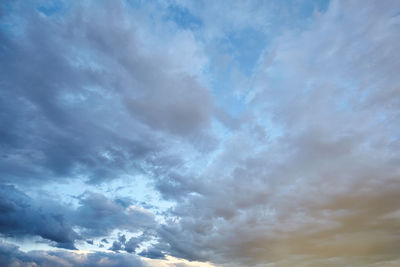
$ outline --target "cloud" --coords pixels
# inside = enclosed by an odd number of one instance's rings
[[[281,36],[272,46],[270,58],[262,58],[260,68],[253,76],[253,86],[247,96],[248,116],[256,118],[229,135],[210,164],[194,180],[186,180],[185,188],[196,187],[196,194],[183,192],[184,197],[171,212],[180,219],[170,221],[158,230],[169,254],[193,260],[209,260],[218,263],[245,265],[270,264],[278,266],[298,265],[315,266],[326,264],[351,264],[355,266],[392,263],[398,261],[395,232],[399,232],[397,200],[399,177],[399,156],[397,152],[400,114],[396,104],[400,98],[398,75],[394,74],[400,66],[397,50],[399,17],[394,15],[400,7],[396,1],[389,1],[384,5],[371,1],[360,5],[354,2],[332,1],[326,13],[317,15],[307,29],[296,29]],[[258,126],[265,129],[267,134],[264,138],[251,129]]]
[[[149,266],[136,256],[129,254],[123,254],[99,252],[87,253],[81,253],[65,251],[38,251],[22,252],[17,248],[19,247],[0,241],[0,261],[3,266],[55,266],[59,267],[76,266],[107,266],[111,267],[113,266],[140,267]]]
[[[175,258],[170,256],[169,256],[165,259],[167,260],[148,259],[144,259],[145,262],[151,266],[158,267],[210,267],[215,266],[210,263],[201,262],[195,261],[188,261],[184,259]]]
[[[81,197],[79,206],[75,208],[70,207],[68,204],[58,203],[49,198],[37,199],[33,199],[20,191],[11,185],[2,185],[0,202],[0,206],[2,211],[0,218],[0,233],[4,235],[18,238],[39,236],[53,245],[57,247],[71,249],[76,249],[75,244],[77,241],[108,236],[115,230],[125,230],[133,232],[144,231],[151,231],[156,229],[157,225],[153,214],[143,209],[140,209],[132,205],[126,207],[122,206],[116,201],[107,198],[103,195],[98,193],[87,193]],[[129,240],[126,245],[126,250],[132,253],[133,240]],[[136,246],[148,238],[148,234],[137,240]],[[108,241],[103,238],[102,242],[107,243]]]
[[[39,4],[32,2],[27,7],[18,3],[9,4],[10,14],[2,17],[3,23],[11,28],[1,32],[2,48],[0,52],[2,81],[1,108],[1,131],[2,159],[0,166],[3,182],[34,183],[38,180],[84,178],[95,184],[130,174],[145,172],[147,161],[168,153],[171,142],[182,139],[192,143],[186,137],[207,136],[205,129],[209,128],[214,106],[210,93],[198,76],[196,71],[185,72],[187,64],[205,65],[194,38],[189,32],[173,35],[182,46],[174,48],[176,43],[164,44],[153,41],[151,36],[140,35],[139,31],[149,23],[147,18],[136,19],[136,11],[123,1],[106,1],[93,7],[91,3],[83,4],[62,2],[61,6],[49,15],[42,13]],[[179,59],[185,57],[191,60],[184,63]],[[179,58],[174,49],[180,50]]]
[[[58,267],[81,266],[112,267],[149,267],[153,266],[178,267],[185,267],[200,266],[209,267],[214,266],[208,263],[196,262],[191,262],[181,259],[169,257],[165,260],[143,259],[137,256],[131,254],[123,253],[89,252],[74,252],[57,250],[55,251],[43,251],[39,250],[26,252],[21,251],[17,246],[1,241],[0,242],[0,261],[4,267],[19,266],[51,266]]]
[[[231,266],[319,266],[329,265],[380,266],[398,264],[400,206],[396,204],[399,193],[400,79],[397,74],[400,67],[399,41],[400,6],[397,1],[370,1],[359,3],[352,1],[331,1],[326,10],[310,1],[304,11],[296,4],[291,10],[273,2],[257,6],[258,2],[206,3],[104,1],[71,3],[62,1],[60,6],[43,8],[42,4],[7,2],[0,12],[0,84],[2,91],[0,95],[0,182],[0,232],[5,237],[40,237],[53,246],[72,249],[92,243],[119,253],[96,252],[81,254],[58,250],[23,252],[10,244],[1,243],[1,262],[10,265],[66,266],[70,265],[105,266],[145,265],[134,253],[147,258],[146,263],[162,266],[202,266],[199,261]],[[43,197],[37,188],[75,179],[90,183],[96,192],[81,188],[75,195],[76,207],[54,196],[64,192],[47,192]],[[126,195],[117,196],[107,188],[112,180],[133,179],[138,173],[155,192],[143,192],[140,183]],[[152,212],[136,205],[158,193],[172,204],[158,212]],[[260,56],[254,65],[248,63],[247,48],[254,48]],[[145,195],[137,202],[131,197],[136,195]],[[227,99],[238,92],[233,104]],[[161,200],[154,205],[164,206]]]
[[[78,225],[85,229],[83,232],[88,236],[107,236],[112,230],[116,229],[136,231],[140,230],[151,229],[156,226],[154,215],[150,212],[132,205],[125,207],[118,202],[107,198],[103,195],[99,193],[88,193],[87,195],[82,197],[80,201],[80,205],[74,212],[72,220]]]
[[[117,252],[121,251],[125,251],[129,253],[135,253],[142,243],[146,242],[147,241],[151,241],[151,239],[155,235],[145,231],[143,233],[138,236],[132,237],[128,240],[127,240],[125,235],[119,233],[118,236],[118,240],[114,241],[112,245],[109,249]],[[150,258],[159,258],[163,259],[164,258],[164,254],[160,251],[159,250],[156,254],[154,249],[149,252],[148,250],[143,250],[139,255]]]
[[[55,205],[46,205],[46,207],[37,204],[29,197],[11,185],[1,185],[0,203],[2,211],[0,217],[0,231],[3,235],[20,237],[27,236],[39,236],[47,240],[54,242],[55,246],[63,248],[75,249],[74,241],[79,238],[79,234],[72,229],[72,226],[64,214],[68,211],[68,208],[62,207]]]

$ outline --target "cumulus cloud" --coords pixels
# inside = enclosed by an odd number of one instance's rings
[[[129,253],[133,253],[138,252],[137,250],[139,249],[140,245],[147,241],[151,241],[151,239],[155,235],[145,231],[143,233],[138,236],[132,237],[128,240],[124,234],[118,234],[118,240],[114,241],[112,245],[109,249],[113,251],[119,252],[120,251],[125,251]],[[150,258],[154,258],[165,259],[164,255],[161,251],[157,251],[157,253],[155,253],[155,249],[150,249],[152,250],[144,249],[139,255]]]

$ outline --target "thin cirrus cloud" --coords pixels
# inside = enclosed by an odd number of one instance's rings
[[[6,266],[220,266],[326,266],[335,265],[370,266],[394,266],[398,264],[400,207],[396,200],[400,192],[399,118],[400,92],[397,71],[400,67],[399,44],[400,4],[396,1],[305,1],[297,4],[284,1],[230,1],[224,4],[201,1],[122,1],[36,1],[30,2],[4,1],[0,10],[0,175],[0,262]]]

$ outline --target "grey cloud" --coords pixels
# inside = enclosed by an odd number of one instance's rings
[[[36,235],[41,237],[44,239],[54,242],[55,246],[70,249],[75,249],[74,241],[79,238],[79,234],[75,232],[65,216],[67,209],[63,207],[63,209],[51,207],[44,208],[36,204],[30,197],[19,191],[14,186],[8,185],[2,185],[1,187],[0,202],[2,212],[0,215],[0,233],[7,236],[14,236],[18,237],[31,235],[32,236]]]
[[[181,145],[199,147],[200,141],[209,148],[207,129],[210,125],[214,110],[214,104],[208,90],[194,71],[186,72],[181,66],[198,64],[196,42],[190,34],[176,36],[177,42],[184,43],[175,49],[176,44],[150,44],[135,32],[148,23],[125,2],[104,1],[100,4],[89,2],[85,4],[61,2],[63,7],[54,14],[44,14],[38,7],[38,1],[29,3],[9,2],[6,8],[13,11],[2,15],[1,22],[18,29],[17,34],[1,27],[0,70],[1,81],[0,108],[0,144],[1,148],[0,179],[3,183],[21,185],[25,188],[38,187],[48,182],[64,179],[83,179],[92,183],[99,183],[128,174],[133,175],[141,171],[151,176],[178,168],[185,163],[185,159],[172,151]],[[1,194],[3,208],[1,234],[18,237],[27,236],[40,236],[52,245],[67,248],[74,248],[77,241],[90,241],[94,238],[106,236],[116,229],[135,232],[156,228],[153,214],[132,205],[128,199],[108,199],[103,194],[89,193],[81,196],[79,206],[75,209],[48,199],[36,201],[8,184]],[[129,252],[134,252],[147,237],[114,242],[116,251],[119,246]],[[189,54],[180,51],[186,45]],[[165,173],[157,179],[169,179]]]
[[[44,267],[49,266],[56,267],[79,266],[98,266],[111,267],[115,266],[130,267],[143,267],[148,265],[135,256],[130,254],[96,252],[85,254],[80,254],[64,251],[37,251],[23,252],[16,246],[0,241],[0,261],[3,266],[11,267],[12,266],[40,266]]]
[[[131,253],[135,252],[138,247],[139,247],[140,243],[144,241],[145,239],[142,237],[137,238],[133,237],[132,236],[125,244],[125,250],[130,253]]]
[[[151,91],[146,95],[138,99],[133,99],[127,102],[127,104],[133,114],[153,128],[157,129],[166,130],[173,133],[182,134],[198,133],[210,123],[211,113],[213,108],[211,99],[208,91],[201,87],[199,83],[192,77],[187,77],[183,76],[170,79],[168,85],[156,85],[153,87],[161,87],[162,89],[155,91]],[[161,80],[166,80],[165,74],[160,73],[157,78]],[[192,105],[197,102],[199,105]]]
[[[122,243],[118,241],[114,241],[112,245],[109,249],[118,252],[116,251],[122,250]]]
[[[134,253],[138,251],[136,251],[143,242],[148,241],[154,236],[154,233],[152,233],[148,231],[144,231],[141,235],[135,237],[131,237],[128,241],[123,233],[122,236],[119,232],[118,236],[118,240],[114,241],[112,245],[109,249],[117,252],[121,251],[125,251],[129,253]],[[145,257],[147,257],[151,256],[149,253],[149,256],[142,255],[142,253],[138,254]],[[156,257],[159,258],[165,258],[163,257]]]
[[[0,219],[0,233],[5,236],[11,236],[17,238],[39,236],[54,246],[62,248],[75,249],[75,242],[81,240],[87,240],[87,242],[93,244],[93,242],[86,239],[107,236],[115,229],[124,230],[135,232],[155,229],[157,225],[154,216],[149,212],[139,208],[132,206],[125,207],[120,205],[115,201],[107,198],[101,194],[89,193],[81,197],[80,205],[76,209],[72,208],[65,204],[56,203],[54,200],[49,199],[35,200],[18,190],[13,185],[2,185],[0,197],[0,206],[1,210]],[[74,228],[79,228],[79,233],[75,232]],[[107,239],[102,239],[102,243],[107,243]],[[118,240],[124,244],[125,240]]]
[[[214,106],[209,92],[194,74],[175,70],[176,63],[179,59],[170,57],[154,44],[154,53],[148,54],[141,52],[146,40],[139,40],[136,33],[138,27],[144,22],[132,18],[134,11],[124,2],[106,1],[95,7],[73,3],[64,3],[66,10],[60,11],[61,19],[40,14],[33,2],[25,6],[17,2],[10,4],[14,12],[1,18],[4,23],[18,27],[20,34],[16,35],[7,31],[1,31],[2,48],[0,52],[2,82],[1,107],[1,134],[2,158],[0,165],[3,181],[33,182],[37,180],[83,177],[95,183],[117,178],[124,174],[144,171],[148,159],[157,155],[167,154],[171,141],[182,138],[190,142],[187,136],[207,135],[205,129],[209,126]]]
[[[132,205],[127,207],[121,205],[115,201],[107,198],[103,195],[98,193],[88,193],[87,195],[82,197],[80,201],[80,206],[75,210],[73,215],[71,216],[74,223],[84,228],[83,233],[88,236],[106,236],[114,229],[129,230],[134,232],[140,230],[153,229],[156,225],[154,215],[148,211]]]
[[[397,237],[400,207],[397,203],[399,176],[399,110],[396,105],[400,96],[398,88],[400,80],[394,73],[399,69],[400,59],[396,51],[399,40],[399,17],[394,15],[400,8],[398,1],[387,1],[384,5],[377,1],[368,1],[361,4],[350,1],[332,1],[326,13],[320,14],[306,30],[290,32],[275,40],[273,57],[253,77],[254,84],[248,96],[250,108],[248,116],[257,118],[233,132],[220,148],[218,154],[196,179],[173,183],[174,192],[165,185],[159,189],[169,195],[179,193],[183,195],[172,212],[180,220],[172,220],[158,230],[166,252],[175,256],[195,260],[209,260],[229,266],[258,265],[269,264],[273,266],[321,266],[330,264],[360,266],[398,264]],[[266,136],[253,130],[259,127],[265,128]],[[197,187],[196,193],[187,193],[190,186]]]
[[[89,193],[81,196],[77,210],[54,204],[40,210],[41,203],[25,204],[33,201],[11,186],[4,187],[1,200],[1,230],[4,235],[38,235],[60,246],[73,246],[74,241],[107,236],[115,229],[149,232],[128,240],[120,234],[119,240],[103,239],[102,243],[116,251],[133,253],[147,238],[156,237],[159,242],[142,251],[140,255],[151,258],[163,258],[165,254],[192,260],[207,260],[227,266],[316,266],[333,265],[372,266],[398,264],[399,196],[400,139],[399,84],[400,57],[398,52],[400,8],[398,1],[332,1],[325,13],[316,13],[308,25],[284,33],[270,44],[272,53],[259,59],[260,65],[252,77],[245,98],[247,109],[238,120],[216,108],[207,89],[194,72],[181,71],[191,65],[192,61],[178,60],[168,52],[168,44],[154,45],[139,34],[144,18],[119,2],[105,1],[101,7],[72,5],[60,21],[16,5],[22,24],[3,13],[2,21],[10,21],[21,27],[21,35],[15,36],[6,31],[0,31],[2,74],[0,105],[2,159],[0,163],[1,180],[18,184],[30,179],[41,180],[68,177],[82,177],[97,182],[138,171],[153,177],[153,184],[165,199],[175,201],[176,205],[164,214],[166,222],[158,227],[152,214],[132,205],[129,199],[110,199],[101,194]],[[209,17],[226,32],[242,25],[263,31],[263,20],[257,17],[263,10],[242,1],[226,12],[217,3],[210,14],[194,14],[199,17]],[[2,253],[2,261],[18,263],[50,260],[40,252],[34,260],[31,253]],[[221,143],[216,143],[207,131],[213,117],[230,130]],[[123,264],[131,255],[95,253],[84,259],[97,265],[99,257]],[[57,259],[75,263],[73,253],[48,252]],[[212,27],[207,29],[212,37],[222,33]],[[34,225],[55,225],[45,231]],[[81,227],[80,236],[76,236],[73,227]],[[192,13],[197,7],[189,4],[188,9]],[[175,61],[185,61],[183,67]]]
[[[157,248],[152,247],[150,248],[145,250],[138,254],[140,255],[140,256],[152,259],[165,259],[165,254]]]

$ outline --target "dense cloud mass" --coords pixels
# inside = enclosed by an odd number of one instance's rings
[[[400,194],[400,55],[397,50],[400,42],[400,2],[395,0],[381,1],[302,1],[290,4],[285,1],[234,1],[213,3],[206,1],[41,1],[3,1],[0,5],[0,250],[0,266],[212,266],[396,266],[400,264],[400,206],[397,199]]]
[[[231,135],[218,155],[201,175],[202,186],[198,186],[198,194],[189,196],[173,210],[181,219],[179,223],[166,226],[159,234],[171,244],[171,255],[189,258],[206,258],[210,255],[227,264],[232,258],[241,259],[245,265],[272,261],[285,266],[301,262],[318,266],[325,263],[358,265],[389,262],[398,260],[399,207],[396,199],[400,192],[399,146],[400,80],[396,73],[400,66],[400,58],[396,52],[399,35],[399,18],[395,13],[400,7],[397,2],[376,3],[372,2],[361,6],[357,3],[333,2],[326,13],[317,17],[315,23],[302,33],[288,33],[277,40],[265,62],[261,63],[253,78],[254,88],[246,95],[253,114],[269,133],[265,138],[247,126]]]
[[[169,142],[168,134],[181,136],[200,135],[202,130],[209,122],[213,106],[210,94],[196,78],[194,73],[184,73],[175,58],[161,52],[141,52],[143,44],[136,37],[137,30],[133,20],[135,15],[125,11],[126,4],[108,1],[95,10],[90,6],[74,4],[64,7],[68,13],[62,18],[38,13],[33,4],[9,5],[10,14],[2,15],[7,24],[3,27],[1,60],[2,86],[1,104],[2,112],[2,135],[3,158],[1,165],[2,181],[58,179],[64,178],[83,177],[95,183],[114,178],[133,171],[142,171],[147,161],[157,159]],[[104,19],[109,20],[107,24],[103,23]],[[10,32],[15,26],[16,32]]]
[[[3,266],[49,266],[56,267],[79,266],[94,266],[115,267],[113,266],[130,267],[132,266],[139,267],[149,266],[137,257],[130,254],[120,254],[100,252],[90,253],[82,253],[82,254],[64,251],[33,251],[26,253],[19,250],[16,246],[5,243],[0,243],[0,260]]]
[[[98,193],[87,193],[81,197],[79,206],[75,209],[60,204],[49,198],[45,198],[38,200],[33,199],[10,185],[3,185],[1,191],[0,205],[1,209],[0,222],[0,227],[1,233],[11,236],[19,236],[36,235],[41,237],[46,240],[51,241],[51,245],[62,248],[75,249],[75,241],[107,236],[115,229],[135,231],[153,229],[155,225],[154,215],[147,211],[140,209],[133,205],[123,206],[115,200],[111,200]],[[73,229],[79,229],[79,232]]]

